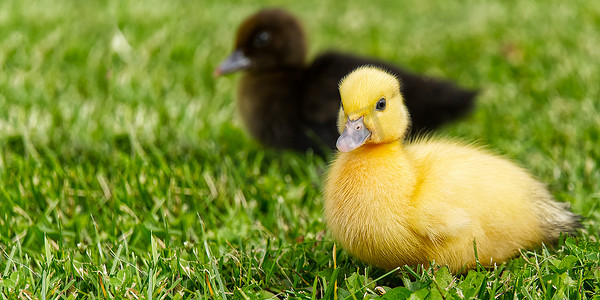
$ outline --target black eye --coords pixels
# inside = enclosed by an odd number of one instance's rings
[[[385,110],[386,106],[386,100],[383,98],[381,98],[376,104],[376,110],[381,111]]]
[[[265,31],[260,31],[259,33],[254,36],[253,42],[253,46],[257,48],[261,48],[265,46],[269,43],[271,39],[271,35],[269,32]]]

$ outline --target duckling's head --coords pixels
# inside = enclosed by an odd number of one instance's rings
[[[355,70],[342,79],[339,87],[342,103],[338,116],[338,130],[341,134],[337,141],[337,148],[343,152],[349,152],[365,144],[377,144],[394,142],[404,137],[410,123],[409,114],[400,91],[400,83],[396,77],[378,68],[370,66],[364,66]]]
[[[219,76],[241,70],[260,71],[277,69],[277,68],[300,67],[304,65],[306,53],[305,36],[301,25],[293,15],[283,9],[264,9],[245,19],[238,29],[233,53],[215,69],[214,75]]]

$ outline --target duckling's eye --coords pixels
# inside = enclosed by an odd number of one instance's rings
[[[253,40],[253,46],[257,48],[261,48],[265,46],[269,43],[271,39],[271,35],[269,32],[265,31],[261,31],[257,34],[256,34]]]
[[[386,106],[386,100],[383,98],[381,98],[376,104],[376,110],[381,111],[385,110]]]

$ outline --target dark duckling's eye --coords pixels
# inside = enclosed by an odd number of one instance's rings
[[[270,43],[271,38],[271,34],[269,32],[265,31],[260,31],[259,33],[254,36],[253,42],[253,46],[257,48],[261,48],[265,46]]]
[[[376,104],[376,110],[380,111],[384,111],[386,107],[386,102],[385,98],[381,98]]]

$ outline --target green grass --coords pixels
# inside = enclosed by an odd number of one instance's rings
[[[221,1],[55,1],[3,0],[0,11],[0,299],[125,298],[267,298],[334,299],[377,298],[448,299],[452,298],[587,299],[600,298],[600,214],[598,185],[600,181],[600,1],[451,1],[439,0],[417,1],[299,1],[292,3],[253,0],[236,3]],[[417,72],[448,78],[481,91],[473,116],[443,129],[438,134],[482,143],[525,166],[547,184],[557,199],[571,203],[573,210],[585,217],[582,235],[562,241],[557,247],[530,252],[493,270],[475,270],[457,277],[440,267],[406,268],[391,274],[359,262],[334,245],[323,224],[321,187],[328,160],[308,154],[266,150],[249,138],[242,126],[233,101],[238,76],[214,79],[211,72],[231,49],[236,27],[244,17],[264,6],[284,6],[304,20],[311,43],[310,54],[332,47],[393,61]]]

